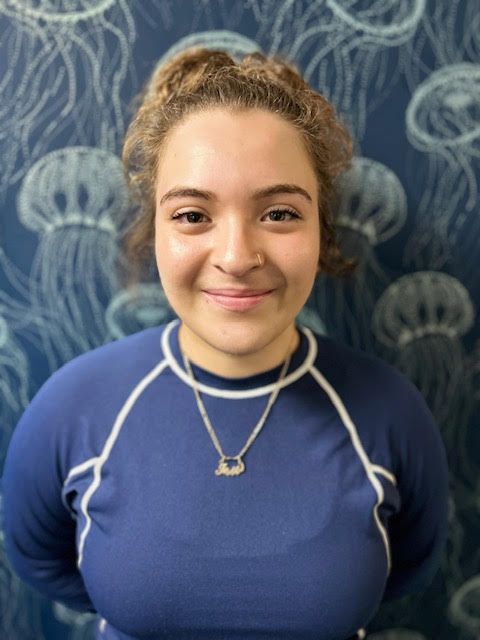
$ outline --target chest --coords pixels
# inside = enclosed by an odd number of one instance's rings
[[[377,497],[346,431],[332,412],[319,416],[298,406],[294,420],[285,420],[280,408],[244,456],[245,472],[237,477],[215,476],[219,456],[194,406],[172,420],[172,412],[143,415],[131,420],[97,473],[100,482],[90,497],[86,515],[79,505],[89,486],[87,477],[78,489],[78,542],[88,519],[90,523],[83,550],[82,575],[98,611],[115,627],[136,637],[166,637],[175,632],[233,630],[262,632],[274,629],[286,636],[323,638],[344,637],[368,620],[380,602],[387,575],[385,547],[372,514]],[[237,455],[261,413],[261,403],[238,412],[235,420],[220,409],[211,411],[225,455]]]

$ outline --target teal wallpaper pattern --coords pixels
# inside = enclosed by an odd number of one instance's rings
[[[480,445],[479,428],[480,380],[480,329],[478,324],[480,236],[479,186],[480,168],[480,3],[476,0],[31,0],[0,0],[0,473],[8,442],[19,416],[44,380],[64,363],[84,351],[174,317],[154,275],[139,286],[136,299],[117,280],[118,239],[130,216],[119,156],[122,137],[130,117],[129,103],[153,68],[178,51],[195,44],[226,50],[236,57],[255,50],[281,54],[297,62],[308,82],[331,99],[355,136],[355,160],[339,181],[339,233],[344,253],[361,258],[355,277],[345,283],[320,277],[300,317],[304,324],[354,346],[378,354],[402,370],[420,388],[437,420],[448,451],[451,476],[449,540],[440,571],[431,587],[422,594],[383,605],[367,630],[370,640],[478,640],[480,636]],[[47,600],[18,581],[4,554],[0,529],[0,637],[12,640],[93,639],[94,616],[78,614]]]

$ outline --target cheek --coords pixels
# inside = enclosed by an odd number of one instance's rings
[[[173,236],[159,231],[156,236],[155,247],[156,261],[160,277],[165,287],[174,288],[181,285],[185,281],[192,280],[197,271],[196,266],[200,258],[199,251],[196,251],[188,241],[178,236]]]
[[[287,248],[289,249],[285,253],[284,263],[289,265],[289,270],[292,276],[299,280],[304,280],[310,278],[312,273],[316,273],[319,259],[319,251],[320,249],[319,242],[310,238],[304,239]]]

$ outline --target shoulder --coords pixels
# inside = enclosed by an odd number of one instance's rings
[[[117,366],[124,367],[140,367],[145,364],[154,364],[163,358],[161,347],[161,336],[166,325],[161,325],[146,329],[107,343],[97,347],[78,356],[61,367],[54,375],[65,375],[74,371],[79,372],[87,369],[89,372],[106,369],[110,370]]]
[[[133,386],[164,359],[161,347],[161,336],[165,325],[159,325],[121,338],[97,347],[74,358],[59,368],[43,383],[32,402],[53,401],[60,399],[65,402],[69,400],[78,401],[88,395],[93,401],[93,395],[101,402],[104,395],[119,393]]]
[[[392,396],[407,394],[419,394],[418,390],[406,375],[393,365],[378,355],[359,350],[330,337],[312,332],[317,344],[317,352],[315,360],[315,366],[326,378],[332,384],[337,384],[344,391],[359,393],[378,392],[382,391],[383,395],[387,394],[391,400]]]
[[[48,448],[52,456],[60,460],[64,476],[68,469],[83,460],[91,458],[94,452],[100,451],[108,431],[119,410],[142,379],[164,360],[160,342],[164,325],[159,325],[97,347],[74,358],[55,371],[42,385],[27,406],[15,428],[9,448],[18,452],[28,451],[31,458],[35,457],[37,449],[47,454]]]
[[[431,431],[434,420],[426,401],[419,389],[402,371],[379,356],[356,349],[329,337],[314,333],[318,349],[314,366],[326,379],[348,410],[371,430],[376,425],[380,428],[390,427],[396,430],[400,429],[405,437],[409,431],[417,435],[423,428]]]
[[[375,461],[399,474],[402,460],[406,468],[415,461],[421,465],[426,454],[444,466],[446,457],[440,429],[422,393],[410,379],[400,370],[380,357],[348,346],[331,338],[315,334],[318,350],[314,365],[326,379],[331,388],[330,392],[337,401],[337,408],[342,405],[348,413],[366,449]]]

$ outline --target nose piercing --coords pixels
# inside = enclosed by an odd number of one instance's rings
[[[257,251],[256,255],[259,266],[260,268],[263,264],[263,261],[260,253],[258,252]]]

